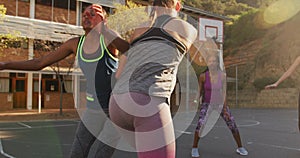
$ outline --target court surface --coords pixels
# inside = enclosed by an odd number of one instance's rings
[[[249,151],[249,156],[240,156],[235,153],[236,146],[229,130],[222,119],[220,117],[214,128],[204,137],[200,139],[199,146],[200,158],[237,158],[241,157],[250,158],[265,158],[269,157],[276,158],[300,158],[300,134],[298,130],[297,123],[298,114],[296,109],[231,109],[239,128],[243,144]],[[62,121],[44,121],[10,122],[0,122],[0,157],[21,158],[64,158],[68,156],[75,132],[79,120],[67,120]],[[185,131],[176,131],[184,133],[177,139],[177,158],[191,158],[190,152],[193,141],[193,135],[198,116],[195,116],[194,120]],[[117,150],[114,154],[113,158],[137,158],[136,154]]]

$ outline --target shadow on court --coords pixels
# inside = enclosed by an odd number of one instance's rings
[[[255,158],[264,158],[268,157],[279,158],[300,158],[300,134],[298,130],[297,123],[298,114],[296,109],[231,109],[233,115],[238,125],[243,143],[249,152],[249,156],[240,156],[235,153],[236,146],[231,134],[224,121],[220,118],[211,131],[204,137],[200,139],[199,146],[200,158],[236,158],[240,157]],[[74,120],[37,121],[27,121],[5,122],[0,122],[0,148],[1,152],[0,157],[21,158],[64,158],[68,156],[78,122],[75,118]],[[186,131],[176,131],[183,133],[177,140],[177,158],[191,158],[190,152],[193,141],[194,131],[198,119],[197,115]],[[136,154],[117,150],[113,157],[116,158],[137,158]]]

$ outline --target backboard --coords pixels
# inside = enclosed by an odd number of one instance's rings
[[[207,38],[212,38],[216,39],[217,42],[223,43],[223,25],[224,25],[222,20],[213,19],[207,18],[199,17],[199,40],[202,41],[206,41]]]

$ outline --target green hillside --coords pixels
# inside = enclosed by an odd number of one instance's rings
[[[245,14],[230,26],[226,26],[225,45],[224,55],[228,76],[235,76],[236,72],[236,64],[238,69],[239,87],[240,89],[253,88],[261,89],[265,85],[274,81],[284,73],[298,55],[300,55],[300,40],[299,36],[300,32],[299,28],[300,24],[300,14],[299,10],[300,6],[300,1],[293,1],[293,5],[288,5],[286,0],[286,6],[276,8],[280,11],[278,13],[274,12],[273,14],[273,19],[268,21],[266,14],[269,11],[265,9],[259,9]],[[297,72],[289,79],[282,84],[281,87],[296,87],[300,85],[300,67]],[[275,21],[271,24],[271,20]],[[279,3],[277,6],[281,6]]]
[[[300,0],[200,0],[183,0],[184,4],[208,11],[214,13],[226,16],[232,18],[232,21],[226,23],[225,27],[224,60],[228,77],[234,77],[238,72],[239,85],[239,89],[255,88],[258,90],[262,89],[266,84],[271,83],[278,79],[283,73],[289,67],[296,57],[300,55],[300,30],[298,29],[300,25]],[[294,73],[292,77],[288,79],[279,86],[283,87],[300,87],[300,69],[299,67],[298,72]]]

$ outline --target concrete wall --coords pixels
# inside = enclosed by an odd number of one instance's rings
[[[257,106],[262,106],[268,108],[297,108],[298,106],[299,90],[296,88],[286,88],[284,89],[265,90],[262,90],[257,97],[256,103],[257,101]]]
[[[251,91],[248,90],[238,91],[238,103],[236,106],[236,95],[235,91],[229,91],[227,94],[227,100],[230,107],[245,108],[296,108],[298,107],[299,89],[297,88],[283,88],[281,89],[280,89],[263,90],[259,92]]]

